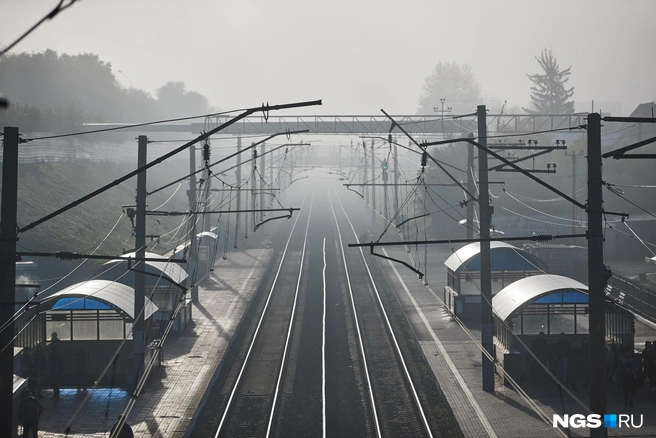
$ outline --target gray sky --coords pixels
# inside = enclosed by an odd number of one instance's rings
[[[509,0],[449,1],[336,0],[319,2],[308,0],[83,0],[43,25],[15,48],[14,52],[50,49],[63,53],[93,52],[112,64],[119,80],[136,86],[150,92],[170,80],[180,80],[208,97],[212,105],[223,109],[306,100],[324,99],[324,106],[307,109],[305,113],[338,114],[379,114],[380,107],[393,114],[415,114],[423,81],[437,61],[470,63],[490,106],[506,99],[509,105],[526,106],[530,99],[528,74],[540,71],[535,58],[544,47],[550,46],[562,68],[573,66],[569,84],[575,87],[576,111],[589,111],[592,98],[604,110],[620,104],[622,113],[629,113],[639,103],[656,99],[656,59],[653,45],[656,40],[656,0],[606,1],[602,0],[550,1]],[[58,0],[1,0],[0,43],[7,45],[56,5]],[[456,109],[472,110],[477,103],[448,103]]]

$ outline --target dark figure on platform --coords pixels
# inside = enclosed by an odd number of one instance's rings
[[[656,391],[656,339],[652,343],[651,349],[649,350],[647,359],[650,365],[650,373],[648,376],[650,383],[650,391]]]
[[[547,340],[548,346],[548,369],[551,374],[555,376],[557,369],[557,354],[555,344],[552,339]]]
[[[44,353],[42,348],[39,344],[35,348],[33,355],[33,361],[36,367],[37,375],[40,377],[37,379],[36,392],[32,394],[38,398],[42,398],[41,392],[42,382],[42,378],[46,373],[46,361]]]
[[[35,364],[31,362],[28,367],[24,374],[24,378],[28,379],[28,388],[33,396],[37,394],[38,376],[38,371]]]
[[[639,372],[640,366],[635,354],[631,354],[630,357],[625,360],[622,367],[621,377],[624,391],[624,407],[628,403],[630,407],[634,407],[634,400],[637,383],[639,379]]]
[[[529,354],[528,358],[531,368],[531,375],[534,380],[541,380],[544,375],[544,370],[540,364],[547,366],[549,355],[549,345],[547,342],[544,332],[540,332],[537,338],[532,343],[530,349],[535,358]]]
[[[51,384],[53,388],[53,399],[60,399],[60,382],[63,371],[64,366],[63,361],[59,353],[55,347],[55,345],[51,345],[52,350],[50,356],[49,364],[50,370],[50,378]]]
[[[607,380],[612,381],[616,375],[617,365],[618,361],[617,352],[617,345],[614,340],[613,340],[607,351]]]
[[[113,425],[110,432],[110,436],[114,433],[122,422],[122,425],[116,438],[134,438],[134,434],[131,428],[127,423],[128,422],[123,421],[123,415],[119,415],[117,422]]]
[[[18,417],[23,426],[23,438],[28,438],[31,434],[33,438],[38,438],[38,421],[43,412],[44,408],[40,401],[32,396],[29,389],[25,389],[22,394],[22,398],[18,408]]]
[[[621,363],[630,357],[632,350],[628,341],[623,341],[617,350],[620,362]]]
[[[650,365],[648,358],[652,345],[650,341],[646,341],[645,346],[641,354],[641,363],[642,367],[641,384],[645,385],[648,378],[649,378]]]
[[[569,356],[568,361],[569,386],[571,391],[575,394],[579,395],[578,384],[581,379],[582,362],[581,351],[581,345],[576,345],[571,351]]]
[[[75,358],[77,370],[78,377],[77,386],[78,391],[82,390],[86,391],[88,384],[88,378],[87,374],[90,361],[90,356],[86,350],[85,346],[81,346],[76,354]]]
[[[643,361],[645,368],[645,373],[649,381],[650,391],[656,391],[656,341],[654,341],[646,352],[646,357],[643,357]]]
[[[582,380],[584,385],[587,389],[589,382],[589,366],[590,362],[589,355],[589,343],[587,338],[583,338],[580,345],[581,345],[580,353],[581,361],[581,366]]]
[[[20,375],[25,378],[26,378],[25,373],[26,373],[30,363],[32,362],[32,359],[30,355],[30,349],[29,347],[25,347],[22,351],[20,362]]]
[[[557,371],[557,378],[563,383],[568,382],[568,359],[570,355],[570,351],[571,349],[570,344],[564,332],[563,331],[560,335],[558,340],[554,346],[558,360]]]

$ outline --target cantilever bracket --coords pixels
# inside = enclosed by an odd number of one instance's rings
[[[255,232],[262,225],[270,221],[280,219],[286,218],[287,219],[291,219],[292,215],[292,209],[290,209],[288,215],[285,215],[273,217],[265,220],[255,225],[254,230]]]
[[[418,219],[426,216],[430,216],[431,213],[427,213],[421,215],[409,218],[395,225],[396,228],[400,227],[406,223],[415,219]]]
[[[355,190],[350,188],[350,185],[347,184],[346,186],[347,190],[351,191],[355,193],[360,196],[360,197],[364,199],[364,195],[359,192]]]
[[[290,185],[299,180],[310,178],[307,176],[304,177],[298,178],[291,181],[290,184]]]
[[[510,163],[514,164],[549,153],[556,149],[556,147],[549,147],[549,148],[533,154],[515,159]],[[511,172],[516,170],[513,169],[507,169],[508,163],[503,163],[488,169],[488,171],[506,171]],[[544,171],[540,170],[530,169],[524,169],[525,171],[537,173],[555,173],[555,170]],[[559,146],[558,149],[562,149]]]
[[[374,252],[374,245],[370,246],[370,253],[375,256],[394,262],[399,263],[405,266],[414,272],[419,276],[419,279],[423,279],[424,275],[423,273],[412,266],[408,263],[404,261],[396,259],[377,253]]]

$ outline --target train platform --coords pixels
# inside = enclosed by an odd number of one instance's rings
[[[504,386],[502,378],[497,374],[494,395],[482,390],[482,354],[480,348],[480,321],[460,321],[453,318],[440,299],[443,288],[446,283],[446,268],[443,263],[451,253],[451,248],[444,246],[433,246],[428,257],[427,271],[430,289],[424,286],[414,273],[400,265],[385,261],[379,261],[399,300],[414,330],[424,354],[456,418],[465,437],[568,437],[568,431],[552,427],[552,415],[584,413],[589,405],[589,396],[585,387],[579,385],[579,396],[563,391],[562,398],[558,386],[552,380],[540,382],[522,381],[520,386],[526,393],[527,397],[522,396],[518,391]],[[608,429],[610,436],[632,436],[637,437],[656,436],[656,396],[646,388],[638,387],[635,400],[635,408],[624,407],[623,392],[609,381],[607,395],[609,413],[634,414],[637,422],[641,413],[644,420],[642,428],[626,428]],[[656,327],[646,321],[636,319],[636,329],[642,337],[656,339]],[[406,260],[408,256],[402,247],[390,247],[385,250],[391,257]],[[589,436],[589,428],[570,428],[569,436]],[[419,252],[424,265],[423,250]]]
[[[169,336],[162,348],[162,366],[156,367],[128,417],[127,422],[133,429],[135,437],[183,437],[187,432],[198,408],[232,338],[242,316],[245,313],[274,252],[265,244],[260,248],[239,250],[228,254],[227,259],[222,259],[206,279],[199,284],[199,302],[193,306],[193,321],[180,336]],[[125,389],[109,388],[99,388],[80,392],[76,389],[62,389],[59,401],[51,398],[53,390],[44,390],[42,402],[45,409],[39,425],[39,437],[107,437],[112,426],[127,405],[130,395]],[[70,424],[70,431],[66,435],[66,429]]]

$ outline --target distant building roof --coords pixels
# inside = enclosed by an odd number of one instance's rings
[[[197,238],[202,241],[203,238],[209,238],[214,240],[218,240],[219,236],[215,233],[211,231],[204,231],[197,234]],[[173,252],[168,253],[168,255],[177,254],[183,251],[190,246],[191,242],[188,240],[183,243],[178,245]]]
[[[653,137],[653,133],[648,132],[651,128],[643,124],[627,123],[608,123],[605,129],[610,131],[603,134],[606,139],[606,144],[613,145],[613,147],[620,147],[634,143],[648,138]],[[629,117],[648,117],[656,116],[656,103],[652,102],[639,104]],[[641,148],[641,153],[650,152],[649,147],[653,148],[653,145],[648,145]]]
[[[162,262],[149,261],[145,262],[147,266],[152,268],[158,272],[163,274],[165,278],[177,284],[182,284],[184,280],[188,277],[188,273],[178,264],[169,262],[167,257],[154,253],[146,252],[144,257],[162,259]],[[126,261],[121,259],[131,258],[129,257],[135,258],[137,253],[133,252],[122,255],[120,259],[115,259],[105,263],[104,265],[113,264]]]
[[[588,290],[587,286],[573,279],[559,275],[543,274],[524,278],[514,282],[507,286],[496,294],[492,300],[493,310],[497,317],[504,321],[516,310],[524,305],[537,300],[543,296],[559,292],[563,293],[557,303],[587,302],[587,295],[584,300],[580,293],[587,294]]]
[[[547,270],[545,263],[535,256],[524,250],[500,241],[490,241],[492,271]],[[473,242],[459,249],[450,256],[444,263],[447,267],[455,273],[459,270],[466,264],[467,270],[472,271],[480,271],[480,242]]]
[[[198,239],[199,238],[205,237],[209,237],[216,240],[217,238],[218,240],[218,236],[216,233],[209,231],[204,231],[197,234]]]
[[[88,306],[86,301],[92,301],[103,303],[123,314],[126,319],[132,321],[134,320],[134,289],[121,283],[104,280],[92,280],[85,282],[75,284],[53,294],[42,301],[41,306],[41,310],[69,310],[95,308],[99,308],[92,304]],[[145,317],[146,319],[153,315],[158,309],[156,305],[147,297],[145,297]]]

